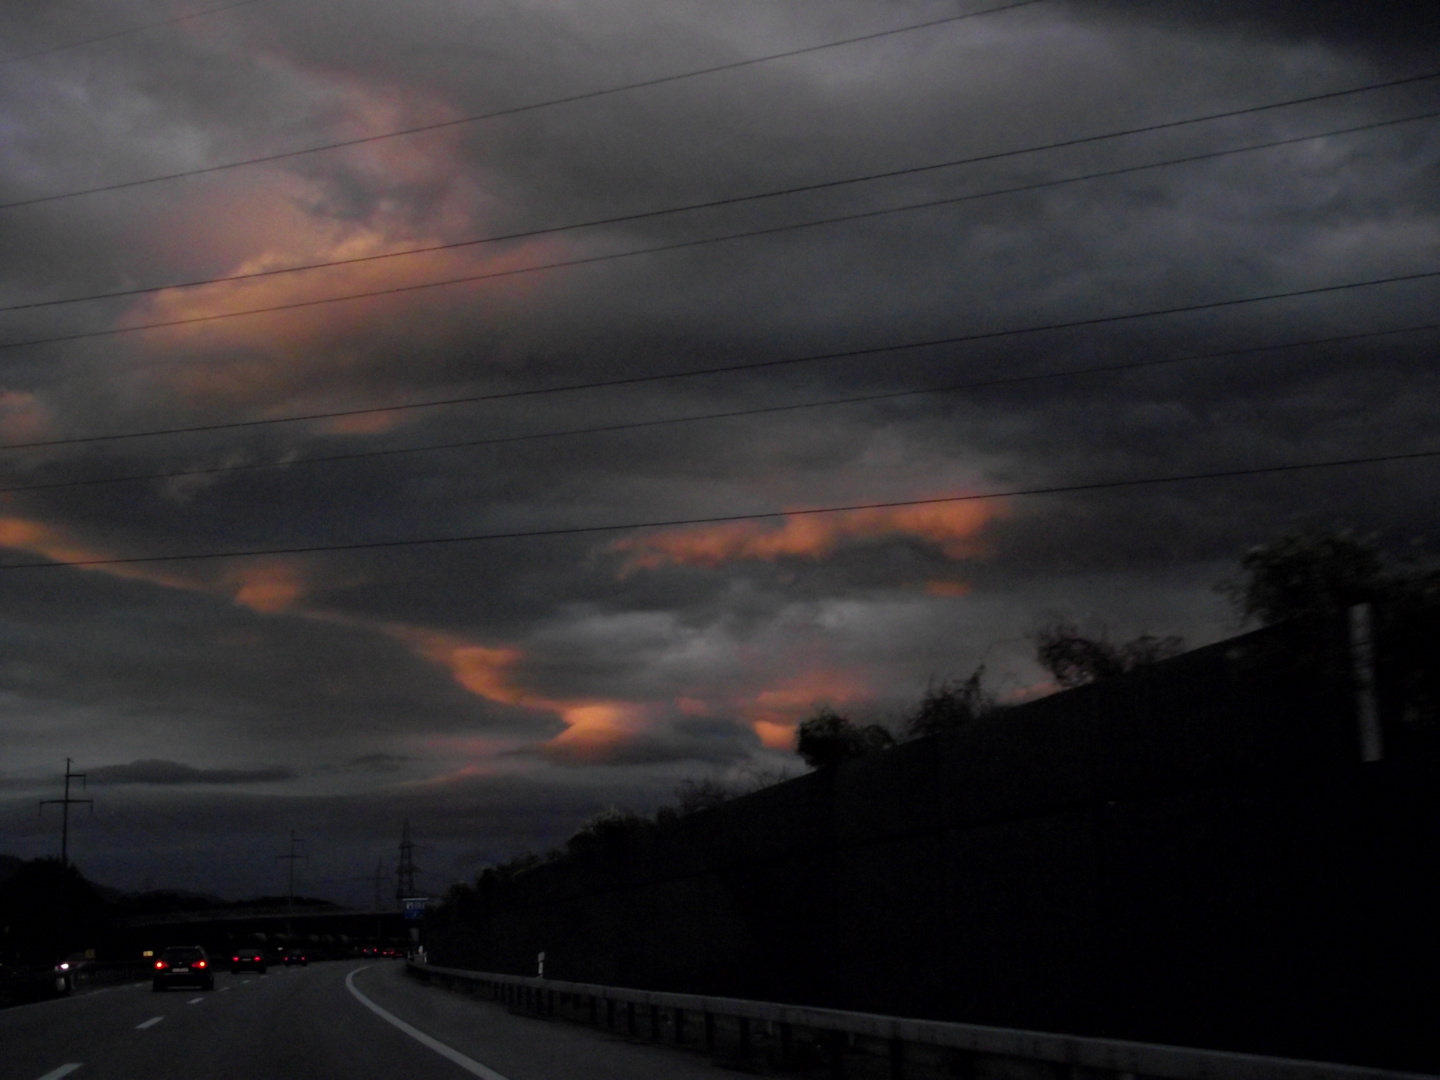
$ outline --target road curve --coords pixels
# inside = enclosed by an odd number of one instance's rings
[[[690,1053],[635,1043],[593,1029],[511,1013],[499,1004],[464,997],[409,980],[399,962],[320,963],[307,968],[272,968],[267,975],[219,973],[214,991],[180,990],[152,994],[148,984],[111,988],[73,997],[0,1010],[0,1080],[301,1080],[465,1080],[717,1080],[725,1074],[706,1059]]]

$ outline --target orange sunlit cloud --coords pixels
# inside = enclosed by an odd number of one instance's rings
[[[506,647],[491,647],[475,644],[442,632],[397,624],[386,624],[382,629],[391,636],[409,645],[416,654],[448,669],[456,682],[475,695],[506,704],[542,704],[530,701],[527,693],[512,682],[511,671],[524,655],[517,649]]]
[[[345,355],[315,354],[327,346],[362,343],[400,320],[408,326],[418,314],[442,314],[465,289],[504,289],[510,292],[531,288],[534,279],[529,275],[430,289],[409,288],[434,281],[511,271],[553,259],[559,247],[554,241],[538,240],[503,251],[464,249],[393,258],[161,293],[136,306],[125,322],[144,323],[202,319],[235,311],[302,305],[297,308],[178,326],[150,332],[156,341],[174,347],[197,345],[240,352],[222,364],[188,365],[171,376],[177,390],[195,400],[250,401],[298,384],[319,364],[345,363]],[[371,227],[353,226],[349,235],[337,236],[332,226],[314,221],[291,206],[289,215],[296,219],[290,242],[241,261],[231,273],[255,273],[301,263],[387,254],[437,242],[435,237],[393,238]],[[398,289],[398,293],[330,303],[315,302],[356,293],[380,293]],[[243,352],[258,349],[284,357],[285,364]]]
[[[269,561],[260,563],[244,562],[235,564],[224,576],[224,583],[233,588],[233,602],[264,614],[271,614],[287,610],[304,594],[305,586],[299,568],[292,562]]]
[[[413,288],[430,282],[512,271],[555,259],[570,249],[563,241],[547,237],[501,247],[485,245],[375,259],[487,233],[487,194],[476,186],[466,156],[467,135],[443,129],[416,140],[384,140],[354,148],[327,165],[272,166],[262,183],[220,184],[197,191],[175,208],[167,235],[152,242],[158,255],[175,264],[223,275],[273,274],[194,288],[169,290],[141,299],[123,316],[120,325],[204,319],[243,310],[301,305],[284,310],[157,329],[146,333],[154,359],[146,376],[192,403],[249,404],[289,411],[298,395],[314,397],[318,373],[346,370],[365,361],[378,335],[392,333],[415,345],[451,324],[448,316],[462,303],[473,320],[476,296],[511,299],[531,293],[541,278],[527,274],[432,288]],[[426,91],[307,65],[295,74],[312,84],[315,107],[335,131],[351,136],[448,121],[458,114],[450,104]],[[370,433],[404,419],[339,419],[324,429],[338,434]],[[273,273],[294,265],[374,258],[306,272]],[[337,199],[366,198],[363,214],[334,209]],[[393,291],[388,295],[318,304],[341,295]],[[194,363],[196,347],[212,354],[206,363]],[[296,66],[295,58],[279,57],[276,62]]]
[[[11,516],[0,518],[0,547],[23,551],[59,563],[83,562],[114,557],[113,552],[89,546],[70,537],[62,530],[38,521]],[[176,575],[167,573],[152,565],[127,565],[121,564],[80,568],[106,573],[116,577],[145,581],[171,588],[195,588],[194,584]]]
[[[740,702],[737,710],[768,749],[793,750],[796,727],[821,702],[835,707],[870,697],[870,689],[853,671],[822,668],[817,668],[792,676],[776,686],[763,690]]]
[[[785,724],[764,720],[752,721],[752,729],[760,739],[763,746],[773,750],[788,750],[793,748],[795,744],[795,724]]]
[[[559,711],[567,729],[546,743],[546,749],[568,757],[591,760],[603,757],[624,739],[642,732],[649,718],[647,708],[633,703],[606,701],[592,701],[563,705]]]
[[[274,560],[260,563],[237,562],[214,579],[205,579],[165,570],[155,564],[111,564],[78,568],[125,579],[142,581],[170,589],[228,596],[236,604],[264,614],[272,614],[290,609],[305,592],[305,583],[297,565]],[[114,551],[92,546],[68,536],[63,530],[39,521],[11,516],[0,518],[0,547],[23,551],[60,563],[76,563],[117,557]]]
[[[1001,511],[992,503],[970,502],[858,510],[843,513],[787,516],[779,526],[764,522],[741,522],[664,531],[617,541],[610,549],[627,555],[621,574],[671,565],[697,565],[712,568],[742,560],[774,561],[783,557],[821,559],[832,555],[843,543],[903,536],[914,537],[936,545],[951,559],[973,558],[983,550],[976,536]]]

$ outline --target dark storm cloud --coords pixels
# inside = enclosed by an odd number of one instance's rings
[[[1376,0],[1366,3],[1353,3],[1343,0],[1179,0],[1131,0],[1103,3],[1117,19],[1134,20],[1150,19],[1166,23],[1214,28],[1241,34],[1270,33],[1292,42],[1320,41],[1343,49],[1395,54],[1435,53],[1440,45],[1440,16],[1434,5],[1420,0]],[[1077,13],[1094,5],[1073,5]]]
[[[281,766],[255,769],[206,769],[161,759],[150,759],[121,764],[88,768],[88,779],[98,784],[139,784],[162,785],[202,784],[233,785],[268,783],[293,779],[298,775],[292,770]]]
[[[1036,689],[1025,636],[1045,613],[1205,642],[1234,628],[1212,585],[1247,547],[1297,523],[1356,522],[1395,535],[1435,530],[1432,466],[1417,464],[995,502],[961,545],[935,521],[772,520],[747,533],[671,530],[140,568],[126,581],[105,570],[0,573],[6,732],[32,772],[61,761],[205,761],[221,771],[283,761],[296,796],[190,800],[167,874],[214,872],[207,844],[242,820],[253,880],[272,870],[275,838],[298,826],[333,835],[362,873],[406,814],[444,838],[446,868],[553,842],[608,802],[652,803],[681,773],[786,753],[788,725],[821,700],[886,723],[902,715],[932,677],[964,677],[982,660],[1007,694]],[[692,379],[323,423],[282,425],[6,454],[0,486],[272,462],[278,469],[3,495],[0,537],[14,560],[298,546],[695,517],[1078,483],[1409,450],[1436,445],[1434,331],[903,399],[305,467],[296,457],[519,435],[1200,354],[1433,322],[1435,284],[1413,284]],[[247,420],[748,362],[1058,322],[1440,269],[1440,138],[1431,120],[1067,186],[397,297],[0,353],[0,431],[5,441]],[[953,159],[1375,82],[1422,69],[1435,34],[1402,4],[1050,4],[874,43],[410,138],[0,214],[0,284],[9,303],[457,240]],[[258,5],[170,32],[0,68],[7,148],[0,200],[233,160],[603,87],[951,13],[951,4],[652,4],[636,1],[595,13],[539,3],[458,9],[445,5]],[[406,260],[99,305],[0,314],[0,341],[311,299],[937,199],[1385,120],[1440,108],[1435,87],[1424,83],[1217,123],[835,190]],[[149,801],[114,836],[164,835],[181,804]],[[6,11],[26,49],[55,30]],[[110,784],[115,800],[190,790]],[[497,763],[528,778],[466,776]]]

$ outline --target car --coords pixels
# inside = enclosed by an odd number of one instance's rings
[[[291,949],[285,951],[282,956],[282,961],[286,967],[295,965],[308,966],[308,957],[305,952],[298,950]]]
[[[20,960],[0,957],[0,1006],[52,997],[68,995],[74,987],[74,980],[66,964],[28,963]]]
[[[238,973],[242,970],[254,970],[261,974],[267,973],[267,962],[264,952],[257,948],[242,948],[233,951],[230,966],[230,970],[232,974]]]
[[[175,985],[190,985],[206,991],[214,990],[214,974],[205,950],[199,946],[172,946],[165,949],[155,961],[152,979],[152,990],[158,992]]]

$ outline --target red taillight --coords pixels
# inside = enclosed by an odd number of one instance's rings
[[[168,963],[162,960],[157,960],[155,963],[156,970],[163,970],[169,967]]]
[[[239,958],[237,955],[236,957],[232,957],[232,963],[237,963],[239,962]]]
[[[192,966],[198,969],[202,969],[206,968],[207,964],[206,960],[200,960],[194,962]]]

